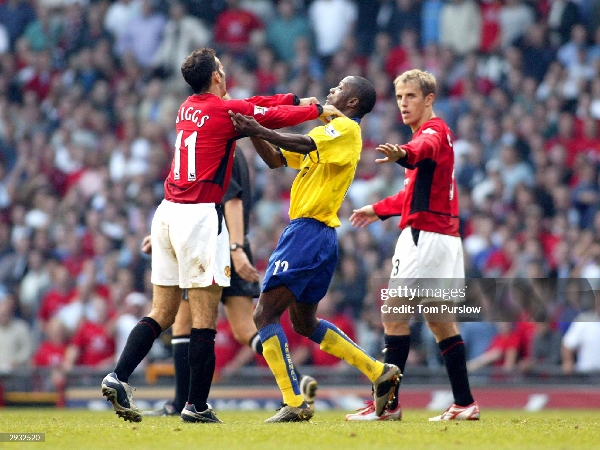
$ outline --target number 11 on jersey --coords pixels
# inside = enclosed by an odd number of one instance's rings
[[[197,131],[194,131],[183,141],[187,152],[187,172],[188,174],[187,181],[196,181],[196,170],[195,152],[197,135]],[[180,130],[176,138],[174,160],[174,180],[180,180],[181,160],[181,145],[184,131]]]

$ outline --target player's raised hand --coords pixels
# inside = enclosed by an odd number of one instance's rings
[[[250,262],[246,253],[242,250],[239,250],[231,252],[231,259],[234,267],[239,276],[243,279],[248,282],[254,282],[259,281],[259,274],[257,270]]]
[[[152,248],[151,237],[152,236],[148,235],[143,238],[141,246],[141,251],[146,254],[151,254],[152,252]]]
[[[247,136],[257,136],[260,132],[263,127],[252,117],[243,115],[239,113],[234,113],[230,109],[229,113],[232,121],[236,130],[237,131]]]
[[[357,228],[363,228],[376,221],[380,219],[375,212],[372,205],[367,205],[359,209],[353,210],[353,214],[350,216],[349,220],[352,225]]]
[[[317,98],[315,97],[310,97],[306,98],[301,98],[300,101],[299,106],[305,106],[313,104],[318,104],[319,102]]]
[[[385,144],[381,144],[375,149],[383,154],[386,158],[377,159],[375,160],[378,164],[391,162],[395,162],[407,155],[406,154],[406,151],[399,146],[394,144],[387,143]]]

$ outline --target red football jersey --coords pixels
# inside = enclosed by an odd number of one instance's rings
[[[451,130],[441,118],[433,118],[424,123],[417,131],[409,143],[401,146],[407,153],[406,157],[397,162],[406,168],[405,188],[395,195],[382,200],[373,205],[376,214],[382,218],[401,214],[399,226],[402,230],[408,226],[420,230],[455,236],[459,236],[459,212],[456,181],[454,175],[454,156]]]
[[[104,325],[94,323],[86,320],[80,325],[72,339],[72,343],[80,349],[81,353],[76,365],[94,366],[115,355],[115,343],[113,337],[109,336]]]
[[[67,348],[67,344],[57,344],[50,341],[43,341],[38,348],[32,360],[33,365],[37,367],[58,367],[63,363],[65,354]]]
[[[270,97],[254,97],[244,100],[224,100],[211,93],[190,96],[180,107],[176,119],[176,139],[174,156],[170,172],[165,182],[165,200],[177,203],[221,203],[230,179],[236,140],[242,137],[234,128],[229,111],[254,117],[260,124],[268,128],[279,128],[295,125],[318,117],[317,105],[303,106],[293,106],[294,98],[293,94],[281,94]]]

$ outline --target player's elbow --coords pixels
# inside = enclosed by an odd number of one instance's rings
[[[271,169],[276,169],[281,167],[284,165],[281,161],[273,160],[268,160],[270,161],[266,161],[266,163],[270,170]]]

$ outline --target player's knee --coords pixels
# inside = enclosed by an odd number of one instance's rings
[[[395,336],[407,335],[411,333],[408,320],[407,322],[383,322],[384,332],[386,335]]]
[[[255,333],[256,332],[249,332],[245,330],[240,330],[233,328],[232,331],[234,339],[239,343],[243,345],[248,345],[249,342]]]
[[[440,341],[456,335],[459,333],[455,323],[453,322],[428,322],[428,326],[435,337],[437,342],[441,342]]]
[[[175,322],[175,318],[177,314],[177,309],[173,310],[168,308],[153,308],[149,316],[155,320],[161,327],[163,331],[169,328]]]
[[[258,330],[262,329],[265,326],[269,324],[266,317],[265,318],[264,310],[261,305],[258,305],[253,314],[253,318],[255,325]]]

